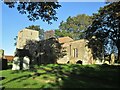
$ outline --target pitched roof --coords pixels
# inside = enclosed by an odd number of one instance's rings
[[[69,42],[74,41],[73,39],[67,36],[66,37],[62,37],[58,38],[59,43],[65,43]]]
[[[48,30],[50,31],[46,31],[45,33],[54,33],[56,31],[52,30]]]
[[[6,59],[10,61],[13,60],[14,56],[12,56],[8,55],[10,56],[6,55],[5,58]]]

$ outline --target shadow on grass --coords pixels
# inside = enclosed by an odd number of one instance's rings
[[[87,65],[71,64],[63,65],[53,64],[50,64],[46,65],[40,66],[37,68],[35,68],[31,71],[35,73],[33,75],[27,74],[29,75],[25,75],[15,78],[14,78],[3,84],[4,85],[11,82],[19,79],[18,83],[24,80],[26,80],[31,77],[35,78],[44,75],[54,75],[55,77],[55,82],[49,82],[41,86],[41,88],[53,88],[55,87],[60,89],[65,88],[120,88],[119,84],[120,82],[120,66],[108,65]],[[46,76],[43,76],[44,81],[45,80],[50,79]],[[42,70],[46,71],[42,73],[37,72],[40,71]],[[27,86],[30,84],[26,84],[23,86]],[[32,84],[34,85],[38,84],[36,83]],[[15,73],[19,72],[20,71],[16,71]]]
[[[6,78],[1,76],[0,75],[0,80],[4,80]]]
[[[56,82],[54,83],[48,83],[53,86],[58,86],[60,88],[119,88],[120,79],[119,75],[120,77],[120,66],[116,66],[104,65],[92,65],[94,66],[86,65],[85,66],[79,65],[59,65],[55,66],[47,66],[53,69],[50,71],[49,69],[49,72],[55,74],[56,78]]]
[[[23,80],[24,77],[24,80],[29,78],[32,77],[29,73],[28,75],[23,75],[12,79],[2,84],[3,85],[4,85],[13,81],[18,80],[18,79]]]

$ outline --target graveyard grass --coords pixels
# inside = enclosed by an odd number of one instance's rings
[[[61,65],[55,64],[50,64],[46,65],[42,65],[38,67],[37,65],[36,68],[32,70],[13,71],[10,69],[5,70],[1,70],[0,73],[2,73],[3,80],[0,80],[0,84],[2,84],[2,88],[55,88],[59,89],[66,88],[119,88],[120,78],[120,66],[108,65],[88,65],[70,64]]]

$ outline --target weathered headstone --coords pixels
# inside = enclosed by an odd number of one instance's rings
[[[2,49],[0,49],[0,58],[1,60],[4,56],[4,50]]]
[[[20,58],[18,57],[14,57],[12,66],[12,70],[20,70]]]
[[[115,56],[113,52],[111,55],[111,59],[110,64],[114,64],[115,58]]]
[[[4,50],[2,49],[0,49],[0,70],[4,70],[8,68],[7,65],[7,59],[4,59]]]
[[[29,69],[30,60],[28,56],[25,56],[23,59],[23,70]]]
[[[105,61],[104,64],[108,64],[109,66],[109,61]]]
[[[4,70],[8,68],[7,59],[0,59],[0,70]]]
[[[95,64],[103,64],[101,60],[98,58],[95,60]]]

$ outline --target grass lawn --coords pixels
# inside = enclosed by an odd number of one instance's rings
[[[59,89],[66,88],[119,88],[120,80],[120,66],[101,65],[88,65],[70,64],[65,65],[51,64],[45,65],[47,66],[42,65],[38,67],[32,71],[13,71],[9,69],[7,70],[1,70],[0,73],[2,73],[2,80],[0,80],[0,84],[2,84],[2,87],[5,88],[55,88]]]

